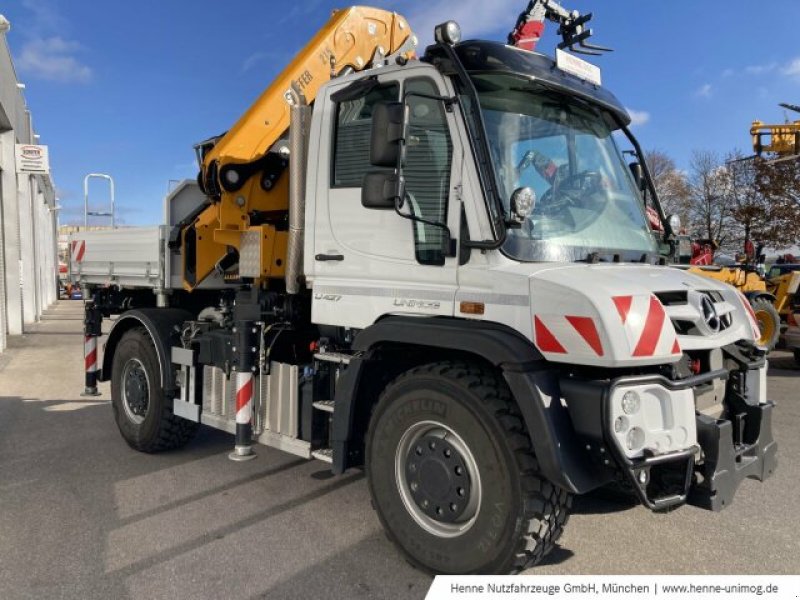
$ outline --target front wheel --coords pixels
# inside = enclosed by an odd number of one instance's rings
[[[385,389],[373,415],[366,441],[366,468],[373,504],[390,538],[415,565],[434,573],[514,573],[539,562],[554,546],[568,518],[571,495],[542,477],[528,434],[504,381],[493,372],[463,363],[443,362],[418,367],[400,376]]]
[[[757,298],[752,301],[751,305],[757,321],[761,334],[758,343],[771,351],[776,347],[780,336],[781,322],[779,313],[773,304],[767,298]]]

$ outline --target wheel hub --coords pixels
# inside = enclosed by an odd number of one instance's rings
[[[141,362],[136,359],[132,359],[125,366],[123,377],[123,383],[124,407],[130,418],[137,423],[143,421],[147,413],[149,402],[149,383],[145,369]]]
[[[470,497],[470,482],[466,461],[457,448],[445,439],[432,435],[428,435],[418,439],[409,450],[406,460],[406,475],[412,499],[422,512],[435,521],[446,523],[452,523],[458,520],[468,505]]]

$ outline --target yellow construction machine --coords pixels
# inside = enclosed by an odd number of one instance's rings
[[[689,271],[702,276],[724,282],[736,288],[747,298],[751,306],[761,334],[758,343],[771,350],[777,345],[781,331],[781,315],[776,307],[778,300],[776,293],[779,287],[784,295],[780,305],[784,307],[788,314],[788,303],[785,294],[787,288],[767,280],[760,275],[755,268],[745,264],[732,266],[698,265],[690,267]]]
[[[766,124],[758,120],[753,121],[750,131],[754,153],[759,157],[766,153],[775,155],[774,161],[792,160],[800,157],[800,119],[790,123],[787,118],[785,124]],[[800,112],[800,106],[782,102],[781,107],[796,112]]]

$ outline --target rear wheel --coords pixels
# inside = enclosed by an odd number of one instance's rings
[[[444,362],[421,366],[400,376],[385,389],[372,417],[366,444],[366,467],[373,504],[389,536],[414,564],[428,571],[442,573],[513,573],[538,563],[553,547],[567,521],[572,496],[542,477],[525,427],[504,381],[490,371],[463,363]]]
[[[116,349],[113,360],[111,382],[112,407],[117,425],[123,437],[131,447],[144,452],[155,452],[176,448],[184,445],[193,437],[198,428],[198,424],[175,416],[172,411],[172,398],[167,398],[162,387],[158,355],[151,338],[144,328],[136,327],[124,333]]]
[[[769,350],[773,350],[777,345],[780,335],[780,316],[774,305],[767,298],[758,298],[751,301],[751,305],[755,314],[761,334],[758,343]]]

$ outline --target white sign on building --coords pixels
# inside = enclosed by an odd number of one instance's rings
[[[16,144],[16,167],[17,173],[50,174],[49,160],[48,147],[43,145],[21,144]]]

